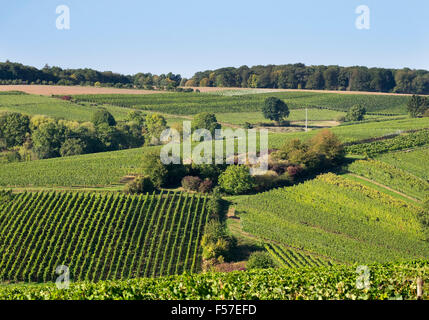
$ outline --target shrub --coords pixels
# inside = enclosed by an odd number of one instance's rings
[[[235,195],[246,193],[252,190],[254,186],[254,180],[250,173],[249,168],[245,166],[241,165],[231,165],[220,175],[219,180],[219,184],[222,189],[226,192],[230,194]]]
[[[155,190],[154,185],[150,177],[146,176],[138,176],[132,181],[127,184],[126,185],[124,189],[124,193],[129,194],[135,194],[150,193],[154,191]]]
[[[212,190],[213,184],[213,182],[209,179],[206,178],[205,180],[200,183],[198,190],[201,193],[208,193]]]
[[[109,112],[105,109],[99,109],[94,113],[92,118],[92,122],[97,126],[101,124],[106,124],[110,126],[112,126],[116,125],[116,121],[111,113]]]
[[[159,152],[154,151],[148,152],[143,155],[142,160],[143,164],[142,169],[143,174],[149,176],[155,187],[159,188],[165,183],[168,173],[166,166],[162,163],[160,159]]]
[[[288,174],[290,177],[294,177],[299,175],[302,171],[303,170],[301,166],[289,166],[287,169]]]
[[[234,248],[236,244],[236,240],[226,232],[226,228],[222,223],[217,220],[210,220],[207,224],[205,228],[204,235],[202,239],[201,244],[203,248],[203,258],[206,260],[215,259],[219,262],[223,262],[225,258],[230,258],[230,251]]]
[[[366,113],[366,108],[360,105],[355,105],[349,109],[345,118],[346,121],[361,121],[363,120]]]
[[[60,155],[63,157],[69,156],[80,155],[85,153],[86,145],[81,139],[68,139],[66,140],[65,140],[61,147],[60,151]]]
[[[182,186],[185,190],[194,191],[198,191],[200,185],[202,181],[201,180],[199,177],[191,176],[185,176],[182,180]]]
[[[272,258],[268,253],[264,252],[255,252],[250,255],[249,260],[248,260],[246,265],[247,269],[264,269],[273,268],[276,266]]]

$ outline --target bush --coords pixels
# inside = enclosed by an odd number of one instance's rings
[[[230,258],[230,254],[231,250],[235,247],[236,243],[236,239],[231,236],[227,234],[225,226],[217,220],[210,220],[207,224],[205,228],[204,234],[202,239],[201,244],[203,248],[203,258],[206,260],[216,259],[219,262],[223,262],[225,258]]]
[[[181,184],[184,189],[190,191],[198,191],[200,185],[202,181],[201,180],[199,177],[191,176],[185,176],[182,180]]]
[[[346,115],[345,120],[349,122],[352,121],[361,121],[363,120],[366,113],[366,108],[360,105],[354,105],[354,106],[350,108]]]
[[[69,156],[80,155],[85,153],[86,145],[81,139],[68,139],[66,140],[65,140],[61,147],[60,151],[60,155],[63,157]]]
[[[264,252],[255,252],[250,255],[249,260],[248,260],[246,265],[247,269],[267,269],[276,267],[276,266],[272,258],[268,253]]]
[[[226,192],[230,194],[235,195],[247,193],[253,189],[254,185],[254,180],[250,173],[249,168],[245,166],[241,165],[231,165],[220,175],[219,180],[219,184],[222,189]]]
[[[111,113],[109,112],[105,109],[99,109],[94,113],[92,118],[92,122],[97,126],[101,124],[106,124],[110,126],[112,126],[116,125],[116,121]]]
[[[211,191],[213,186],[213,182],[210,179],[206,179],[200,183],[198,190],[201,193],[209,193]]]
[[[143,154],[142,160],[143,164],[142,169],[143,174],[149,176],[155,187],[159,188],[165,183],[168,173],[165,165],[161,162],[159,152],[152,151]]]
[[[155,190],[154,185],[150,177],[146,176],[138,176],[132,181],[127,184],[124,189],[124,193],[129,194],[135,194],[150,193],[154,191]]]

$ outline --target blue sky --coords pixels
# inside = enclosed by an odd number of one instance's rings
[[[266,0],[262,1],[244,0],[189,1],[165,0],[160,1],[132,0],[26,0],[12,1],[0,0],[0,61],[9,60],[40,67],[47,63],[65,68],[88,67],[103,71],[108,70],[129,74],[140,72],[164,73],[171,72],[190,77],[194,72],[228,66],[295,63],[300,62],[310,65],[320,64],[359,65],[400,68],[404,67],[429,69],[429,1],[423,0],[394,1],[382,0]],[[358,5],[367,5],[371,11],[371,21],[370,30],[358,30],[355,26],[356,15],[355,10]],[[55,24],[57,16],[56,7],[63,4],[69,6],[71,15],[71,30],[57,30]]]

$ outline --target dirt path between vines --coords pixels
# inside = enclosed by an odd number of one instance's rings
[[[421,201],[417,199],[406,194],[391,188],[387,186],[370,179],[356,174],[350,173],[349,173],[350,175],[355,177],[366,181],[371,183],[388,190],[392,192],[402,196],[418,203]]]

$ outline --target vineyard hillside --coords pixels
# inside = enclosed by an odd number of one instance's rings
[[[177,193],[163,193],[150,195],[132,196],[113,194],[56,192],[20,193],[11,200],[0,204],[0,280],[4,282],[41,282],[52,281],[57,278],[56,271],[59,266],[69,267],[71,279],[95,281],[107,279],[125,279],[139,277],[153,277],[199,271],[201,263],[201,252],[200,243],[208,216],[205,208],[206,198],[200,196]]]
[[[299,185],[273,190],[260,194],[237,197],[236,205],[244,230],[265,240],[272,241],[325,256],[342,263],[362,263],[394,261],[408,259],[418,259],[427,257],[429,253],[429,244],[425,240],[424,231],[418,216],[421,209],[417,206],[407,203],[343,177],[332,174],[325,174]]]

